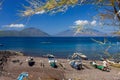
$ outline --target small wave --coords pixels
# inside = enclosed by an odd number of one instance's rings
[[[42,42],[40,43],[45,44],[51,43],[53,42]]]
[[[120,42],[116,42],[118,46],[120,43]]]
[[[2,44],[0,44],[0,46],[5,46]]]

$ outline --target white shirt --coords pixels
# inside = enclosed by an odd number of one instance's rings
[[[103,61],[103,66],[106,67],[107,67],[107,62],[105,61]]]
[[[93,65],[96,65],[96,62],[92,62]]]

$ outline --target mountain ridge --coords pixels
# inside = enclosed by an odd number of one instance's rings
[[[83,36],[87,37],[85,36],[107,36],[107,34],[99,31],[95,29],[87,28],[88,29],[84,29],[80,31],[80,32],[76,34],[76,29],[70,29],[60,32],[57,34],[55,35],[58,36],[71,36],[76,37]]]
[[[48,33],[44,32],[41,30],[36,28],[30,27],[31,28],[26,28],[22,30],[18,31],[19,30],[4,30],[0,31],[0,37],[45,37],[50,36]]]
[[[99,31],[98,30],[89,28],[81,30],[80,32],[76,34],[76,29],[68,29],[58,33],[55,35],[50,35],[47,33],[39,29],[33,27],[27,28],[26,28],[22,30],[17,31],[19,30],[1,30],[0,33],[0,37],[100,37],[104,36],[102,37],[107,36],[118,36],[112,33],[107,34]]]

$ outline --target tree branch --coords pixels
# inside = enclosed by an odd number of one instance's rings
[[[114,12],[116,15],[119,21],[120,21],[120,15],[119,15],[117,10],[115,6],[113,6],[114,10]]]

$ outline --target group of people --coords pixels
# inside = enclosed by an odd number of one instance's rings
[[[109,73],[110,70],[109,65],[109,61],[108,63],[107,59],[104,59],[101,66],[100,64],[97,64],[95,60],[89,63],[96,68],[104,71],[108,71]],[[33,57],[31,57],[27,59],[29,67],[30,66],[31,66],[35,65],[35,61],[34,61]],[[43,62],[40,61],[40,66],[44,67],[45,66]],[[79,64],[80,68],[82,68],[82,61],[80,66]],[[77,63],[76,62],[76,64],[77,64]],[[72,65],[73,67],[73,64]]]
[[[29,57],[25,60],[27,61],[29,66],[31,66],[31,67],[35,65],[36,62],[35,61],[33,57]],[[45,66],[42,60],[40,60],[40,65],[41,67],[45,67]]]
[[[92,61],[91,64],[93,66],[98,69],[105,71],[110,71],[109,64],[107,60],[108,59],[104,59],[102,63],[102,65],[97,64],[96,61]]]

